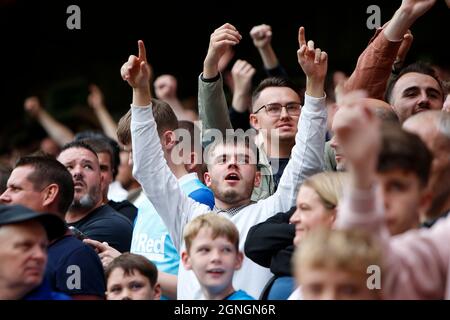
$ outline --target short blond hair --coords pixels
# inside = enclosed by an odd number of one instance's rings
[[[381,249],[376,241],[367,233],[361,230],[332,230],[324,228],[317,228],[306,235],[301,244],[296,249],[293,262],[294,270],[293,274],[298,275],[300,269],[305,266],[308,266],[315,269],[334,268],[343,271],[360,274],[366,274],[368,266],[375,265],[381,267]],[[302,279],[298,279],[300,283]]]
[[[184,230],[184,239],[186,246],[186,251],[189,253],[191,246],[193,241],[202,228],[209,228],[212,232],[213,239],[214,239],[220,236],[227,238],[235,247],[238,252],[239,248],[239,232],[233,222],[226,218],[222,217],[215,213],[211,212],[197,217],[187,224]]]
[[[321,172],[312,176],[305,180],[302,186],[306,186],[311,188],[316,191],[323,205],[328,209],[335,209],[341,197],[343,192],[343,188],[348,178],[348,174],[343,172]]]

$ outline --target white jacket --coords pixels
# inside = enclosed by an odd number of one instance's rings
[[[196,202],[185,195],[180,188],[176,178],[170,170],[164,158],[152,112],[151,106],[139,107],[132,105],[132,119],[131,123],[133,158],[134,163],[133,174],[152,203],[166,225],[177,250],[184,249],[183,232],[184,226],[196,216],[212,211],[207,206]],[[296,135],[296,143],[292,150],[291,159],[285,169],[277,190],[272,196],[244,208],[233,216],[222,214],[234,222],[240,233],[240,250],[244,252],[244,245],[248,231],[253,226],[266,220],[278,212],[284,212],[295,206],[298,189],[302,182],[308,177],[323,170],[323,158],[326,128],[326,114],[325,98],[315,98],[305,95],[305,102],[298,125],[299,129]],[[242,289],[255,298],[259,297],[263,288],[272,275],[269,269],[261,267],[245,256],[241,270],[234,273],[233,284],[236,289]],[[180,265],[178,281],[178,299],[196,299],[202,297],[200,286],[193,272],[188,272]]]

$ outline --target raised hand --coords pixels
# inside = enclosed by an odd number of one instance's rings
[[[121,255],[121,253],[117,250],[113,248],[106,242],[101,242],[91,239],[84,239],[83,242],[88,245],[89,245],[94,248],[94,249],[97,253],[98,254],[104,268],[105,268],[110,264],[113,259]]]
[[[231,71],[233,78],[235,91],[245,92],[249,93],[251,89],[252,79],[256,71],[256,70],[251,64],[244,60],[237,60],[233,66]]]
[[[36,96],[34,96],[27,98],[24,102],[24,108],[27,113],[34,117],[38,116],[42,109],[42,106],[39,100]]]
[[[99,87],[95,84],[91,84],[89,87],[90,92],[88,96],[88,105],[94,109],[103,107],[104,105],[104,99],[103,94]]]
[[[121,75],[123,80],[127,81],[130,86],[135,89],[148,89],[150,86],[150,82],[152,74],[151,68],[147,61],[146,52],[145,46],[143,41],[139,40],[138,42],[139,54],[137,58],[135,55],[130,55],[128,60],[121,68]]]
[[[218,72],[219,62],[222,57],[229,49],[229,48],[238,44],[242,38],[240,34],[234,26],[228,23],[226,23],[217,29],[211,34],[208,52],[204,61],[204,65],[203,76],[206,78],[212,78],[217,76]]]
[[[338,110],[334,116],[333,125],[334,132],[340,148],[341,148],[346,159],[346,163],[349,169],[355,174],[364,180],[368,173],[374,173],[376,169],[376,165],[381,144],[380,121],[375,114],[374,110],[368,106],[365,99],[366,95],[364,91],[355,91],[348,93],[341,93],[338,104]],[[369,187],[371,183],[367,183],[364,187]]]
[[[270,25],[263,24],[261,25],[255,26],[251,29],[250,34],[251,37],[253,41],[255,47],[259,49],[267,46],[271,44],[272,34],[272,30]]]
[[[435,4],[436,0],[403,0],[401,5],[399,10],[403,10],[411,18],[417,19],[425,13]]]
[[[311,39],[306,43],[305,31],[304,27],[300,27],[298,35],[299,49],[297,52],[298,61],[307,78],[307,84],[306,93],[314,97],[323,97],[324,84],[326,75],[327,73],[328,57],[327,53],[318,48],[314,48],[314,43]]]
[[[327,53],[319,48],[314,48],[314,41],[310,40],[306,43],[305,31],[304,27],[300,27],[298,35],[299,49],[297,52],[298,61],[302,69],[307,77],[311,79],[325,79],[327,71]]]

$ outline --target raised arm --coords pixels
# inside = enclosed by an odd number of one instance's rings
[[[232,102],[232,106],[236,111],[241,113],[248,112],[251,107],[251,99],[252,79],[256,71],[251,64],[244,60],[237,60],[233,66],[231,71],[233,79],[234,87],[233,97]]]
[[[220,130],[224,134],[226,130],[232,128],[228,113],[228,108],[223,88],[223,81],[219,71],[219,63],[222,57],[228,53],[230,48],[238,44],[242,38],[236,28],[230,24],[226,23],[214,31],[211,35],[207,54],[204,61],[203,71],[199,78],[198,85],[198,94],[199,116],[202,122],[203,130],[205,131],[212,128]]]
[[[34,96],[26,99],[24,103],[24,109],[32,116],[37,120],[46,131],[49,136],[61,147],[65,144],[73,140],[74,136],[73,132],[65,125],[58,121],[45,110],[42,106],[38,98]]]
[[[170,170],[165,160],[152,111],[152,106],[160,101],[151,98],[150,89],[150,69],[147,62],[144,42],[138,41],[139,56],[132,55],[122,67],[121,72],[122,77],[133,88],[133,96],[131,124],[133,163],[133,175],[141,185],[146,195],[154,206],[167,227],[174,245],[180,253],[183,227],[191,217],[198,213],[203,213],[210,210],[208,206],[200,204],[189,198],[182,191],[177,180]]]
[[[256,47],[260,55],[263,62],[264,68],[268,76],[272,76],[283,77],[287,78],[287,75],[285,71],[281,66],[273,48],[271,43],[272,39],[272,30],[270,25],[262,24],[253,27],[250,32],[250,35],[253,41],[254,46]]]
[[[98,86],[94,84],[89,86],[90,93],[88,99],[88,105],[92,108],[98,119],[102,128],[104,133],[109,137],[118,142],[117,133],[117,124],[109,112],[104,102],[104,97],[102,92]]]
[[[262,201],[267,208],[268,217],[273,216],[276,212],[287,211],[295,205],[296,197],[299,187],[305,179],[314,174],[323,171],[323,164],[325,141],[327,112],[326,109],[326,99],[324,91],[324,85],[327,69],[328,57],[326,53],[315,47],[312,40],[306,42],[305,29],[301,27],[298,34],[299,50],[297,51],[298,61],[307,78],[306,83],[305,103],[302,108],[298,126],[298,131],[295,138],[295,145],[292,150],[291,154],[291,158],[284,171],[277,189],[274,195]]]
[[[377,30],[377,32],[370,42],[368,46],[360,56],[354,71],[345,85],[348,91],[362,89],[368,90],[368,97],[384,100],[384,92],[394,64],[395,68],[403,60],[412,42],[412,36],[408,30],[418,18],[428,11],[434,4],[436,0],[403,0],[399,8],[394,14],[391,20],[381,30]],[[402,41],[406,42],[403,45]]]
[[[449,299],[449,294],[445,292],[446,282],[450,256],[450,251],[447,244],[450,240],[450,219],[445,219],[431,229],[409,231],[401,235],[391,238],[384,221],[384,210],[382,194],[376,183],[376,168],[381,138],[379,121],[373,111],[361,101],[361,95],[353,93],[344,97],[334,120],[335,133],[345,156],[350,176],[350,183],[339,206],[336,223],[336,227],[345,229],[354,228],[363,229],[379,239],[381,245],[384,264],[381,269],[382,291],[384,299],[443,299],[445,295]]]

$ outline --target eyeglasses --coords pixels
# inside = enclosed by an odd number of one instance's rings
[[[261,109],[265,108],[268,115],[274,117],[280,117],[283,106],[288,114],[288,115],[293,116],[299,116],[301,111],[302,105],[299,103],[295,102],[291,102],[284,105],[283,105],[279,103],[272,103],[264,105],[255,111],[254,114],[258,113]]]

